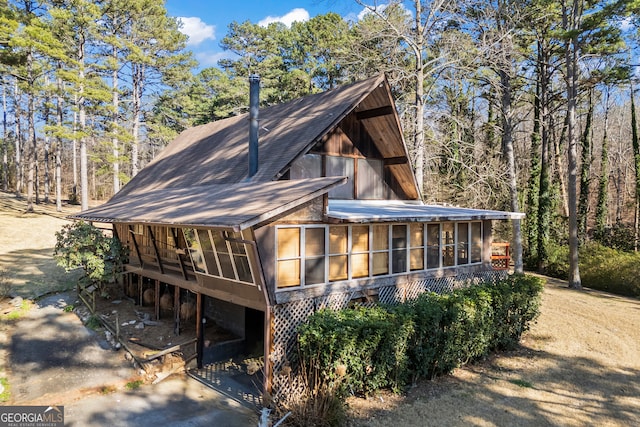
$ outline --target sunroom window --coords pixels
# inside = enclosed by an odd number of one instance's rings
[[[242,233],[232,233],[215,230],[209,230],[185,228],[183,232],[195,272],[210,276],[219,277],[248,284],[255,284],[247,253],[246,244],[242,242],[243,238]]]
[[[333,225],[281,226],[276,230],[277,276],[277,288],[285,288],[315,285],[354,279],[383,276],[480,263],[482,259],[482,222],[464,222],[355,225]]]

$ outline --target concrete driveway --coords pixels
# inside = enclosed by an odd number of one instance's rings
[[[137,378],[138,373],[124,357],[124,350],[116,352],[101,340],[101,336],[86,328],[75,314],[65,312],[64,307],[75,302],[75,295],[66,293],[43,298],[28,314],[17,322],[10,338],[8,365],[8,377],[11,390],[11,401],[6,403],[17,405],[63,405],[65,409],[65,426],[157,426],[161,425],[184,426],[216,425],[233,426],[257,425],[257,411],[245,407],[182,373],[174,375],[155,385],[144,385],[129,391],[124,385]]]

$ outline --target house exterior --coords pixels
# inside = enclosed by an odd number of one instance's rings
[[[266,390],[277,380],[295,341],[295,328],[314,311],[324,307],[341,308],[357,302],[401,302],[428,290],[439,291],[496,275],[491,266],[492,221],[522,218],[520,213],[426,205],[421,201],[388,82],[382,74],[357,83],[260,110],[257,116],[257,97],[252,93],[252,112],[185,130],[106,204],[73,216],[87,221],[112,223],[114,233],[129,250],[130,258],[124,269],[127,281],[144,279],[174,291],[176,308],[184,291],[195,294],[199,366],[206,362],[204,342],[205,317],[263,346]],[[176,330],[181,321],[176,310]]]

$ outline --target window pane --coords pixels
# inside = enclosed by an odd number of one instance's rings
[[[214,253],[213,247],[207,230],[197,230],[198,235],[207,269],[209,275],[219,276],[218,268]]]
[[[369,226],[352,226],[352,252],[365,252],[369,250]]]
[[[230,255],[227,253],[218,252],[218,257],[223,277],[231,279],[236,279],[234,272],[232,263]]]
[[[278,280],[277,286],[281,288],[284,287],[296,286],[300,285],[300,260],[286,260],[284,261],[278,261],[277,282]]]
[[[220,263],[221,275],[226,278],[232,279],[236,279],[231,258],[228,247],[227,248],[227,243],[222,232],[216,231],[212,231],[211,233],[218,257],[219,263]]]
[[[369,276],[369,256],[368,252],[363,254],[355,254],[351,256],[352,264],[352,277],[356,278]]]
[[[196,236],[195,229],[183,229],[183,233],[187,244],[192,262],[193,267],[195,272],[205,273],[205,269],[204,258],[198,241]]]
[[[428,224],[427,227],[427,269],[440,268],[440,228],[439,224]]]
[[[428,224],[427,227],[427,237],[428,239],[427,244],[430,246],[439,246],[440,242],[439,236],[440,234],[440,228],[438,224]]]
[[[354,166],[354,159],[350,158],[331,156],[326,156],[326,176],[345,176],[349,178],[345,184],[338,186],[331,190],[328,194],[329,198],[346,199],[354,199],[353,190]]]
[[[420,270],[424,270],[424,249],[421,248],[417,249],[411,249],[410,254],[410,271]]]
[[[238,280],[249,283],[253,283],[253,280],[249,263],[247,256],[239,255],[234,255],[235,264],[238,275]]]
[[[388,225],[373,225],[373,250],[386,250],[389,248],[388,235]]]
[[[393,273],[401,273],[407,271],[407,249],[394,249],[392,252],[392,261]]]
[[[455,265],[455,259],[454,246],[452,245],[450,246],[445,246],[442,251],[443,259],[443,267],[449,267]]]
[[[333,254],[342,254],[347,253],[347,234],[348,228],[344,226],[329,227],[330,253]]]
[[[482,261],[481,255],[482,253],[482,228],[480,222],[475,222],[471,224],[471,263],[478,263]]]
[[[300,256],[300,228],[281,228],[277,230],[278,258],[291,258]]]
[[[348,275],[347,274],[347,255],[342,255],[338,256],[331,256],[329,259],[329,280],[331,281],[342,280],[347,279]]]
[[[381,252],[377,253],[373,253],[373,275],[379,275],[388,274],[389,269],[388,268],[388,252]]]
[[[305,228],[305,254],[307,257],[312,256],[323,256],[325,253],[325,228]]]
[[[427,268],[436,268],[440,267],[440,247],[436,246],[429,246],[429,248],[427,248]]]
[[[406,238],[407,226],[405,225],[392,225],[392,248],[396,249],[407,248],[407,236]]]
[[[229,232],[229,236],[231,240],[229,241],[229,245],[233,254],[246,255],[246,253],[245,244],[240,242],[234,241],[232,240],[243,240],[241,233],[237,232]]]
[[[307,285],[325,283],[325,261],[324,257],[322,258],[310,258],[305,259],[305,284]]]
[[[411,247],[422,247],[424,244],[424,239],[423,224],[416,223],[418,224],[410,224],[410,243]]]
[[[322,159],[320,154],[306,154],[292,164],[290,171],[290,179],[316,178],[322,176]]]
[[[458,259],[457,261],[459,265],[468,264],[469,262],[469,252],[468,231],[469,227],[468,223],[458,223],[458,231],[457,236],[458,240],[457,244],[458,254]]]
[[[454,223],[443,223],[442,226],[442,244],[445,245],[451,245],[455,243],[454,238]]]
[[[357,192],[358,190],[358,199],[385,199],[384,167],[383,160],[373,159],[358,159]]]

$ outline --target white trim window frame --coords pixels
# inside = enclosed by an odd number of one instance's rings
[[[482,264],[483,234],[483,221],[452,221],[439,223],[390,223],[338,225],[327,224],[287,225],[277,226],[275,244],[276,290],[309,287],[344,281],[393,276],[424,271],[455,268],[461,266]],[[290,254],[280,257],[280,230],[291,230],[286,237],[290,240],[283,242]],[[414,257],[414,266],[422,263],[422,268],[412,268],[412,254],[414,250],[422,255],[420,260]],[[280,279],[285,272],[289,281],[287,285],[280,285]],[[396,259],[394,264],[394,254],[403,252],[404,262]],[[281,265],[297,271],[280,271]],[[412,227],[418,237],[413,239]],[[399,232],[404,226],[404,238]],[[463,264],[458,262],[467,259]],[[313,275],[313,280],[308,279]]]
[[[204,275],[228,280],[243,284],[251,285],[255,285],[255,274],[248,259],[248,254],[246,244],[242,243],[238,243],[244,250],[244,254],[234,252],[229,238],[237,238],[238,236],[231,236],[225,231],[189,228],[182,228],[190,257],[195,272]],[[247,262],[249,266],[249,271],[252,281],[248,282],[240,279],[236,263],[236,256],[242,256],[247,257]],[[231,269],[226,276],[222,263],[220,259],[220,255],[224,255],[229,258]],[[203,246],[201,239],[206,236],[209,240],[206,249],[210,254],[205,254],[205,246]],[[200,260],[196,264],[202,264],[204,268],[195,268],[194,255]],[[215,241],[220,245],[224,244],[225,251],[219,251]],[[197,243],[198,247],[189,246],[192,240]],[[193,240],[187,234],[190,229],[193,233]],[[214,240],[214,232],[219,239]],[[229,277],[232,271],[234,277]],[[217,271],[212,271],[214,266]],[[238,234],[242,238],[242,233]],[[228,269],[228,265],[224,267]]]

